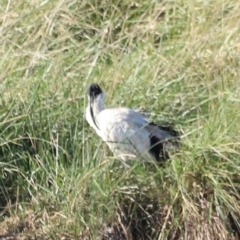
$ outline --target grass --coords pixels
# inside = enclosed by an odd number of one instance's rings
[[[239,76],[239,27],[240,23],[239,2],[233,0],[217,1],[124,1],[77,1],[73,0],[25,1],[2,0],[0,6],[1,10],[0,65],[0,129],[0,238],[9,237],[13,239],[202,239],[240,239],[240,217],[239,194],[240,190],[239,101],[240,97]],[[183,133],[181,149],[162,168],[138,161],[129,163],[130,169],[124,169],[120,161],[114,158],[106,146],[89,127],[84,118],[87,85],[96,81],[106,90],[106,106],[126,106],[143,109],[153,113],[151,117],[155,122],[170,121]]]

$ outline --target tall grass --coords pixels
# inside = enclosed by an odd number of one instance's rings
[[[0,236],[13,236],[17,239],[194,239],[238,239],[240,235],[239,177],[240,167],[239,127],[240,115],[240,77],[239,50],[240,3],[234,0],[218,1],[108,1],[62,1],[58,0],[46,1],[2,1],[0,5],[1,10],[0,65],[0,129]],[[143,109],[152,113],[151,117],[155,122],[170,121],[182,132],[182,146],[163,167],[136,161],[130,162],[130,168],[126,170],[84,121],[84,110],[86,106],[86,87],[93,82],[101,84],[106,91],[106,106],[126,106]]]

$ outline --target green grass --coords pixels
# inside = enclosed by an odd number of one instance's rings
[[[59,1],[9,1],[1,0],[0,5],[0,93],[0,236],[14,236],[18,239],[110,239],[175,239],[240,239],[240,206],[239,202],[240,184],[240,96],[239,31],[240,21],[239,2],[234,0],[218,1],[115,1]],[[155,122],[170,121],[182,132],[182,146],[163,167],[136,161],[130,162],[127,170],[111,153],[85,121],[86,93],[87,86],[93,82],[98,83],[106,90],[106,106],[125,106],[147,110],[152,113],[152,118]],[[115,236],[110,238],[110,231]]]

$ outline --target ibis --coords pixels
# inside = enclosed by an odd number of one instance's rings
[[[95,130],[97,134],[109,147],[115,156],[124,162],[133,159],[140,159],[160,162],[169,159],[169,149],[173,147],[177,147],[179,143],[179,133],[171,127],[167,126],[159,126],[151,122],[141,113],[135,110],[123,107],[113,108],[104,108],[104,94],[101,88],[98,84],[91,84],[88,89],[88,104],[86,110],[86,119],[90,126]]]

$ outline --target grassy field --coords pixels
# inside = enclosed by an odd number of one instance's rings
[[[0,0],[0,129],[0,239],[37,239],[166,240],[185,240],[240,239],[240,36],[240,2],[235,0],[191,1],[176,0],[168,1],[113,1],[41,0]],[[182,133],[182,146],[162,168],[139,161],[130,162],[130,169],[125,169],[85,121],[86,93],[87,86],[93,82],[98,83],[106,90],[106,106],[126,106],[145,110],[152,113],[151,119],[156,122],[172,122]]]

